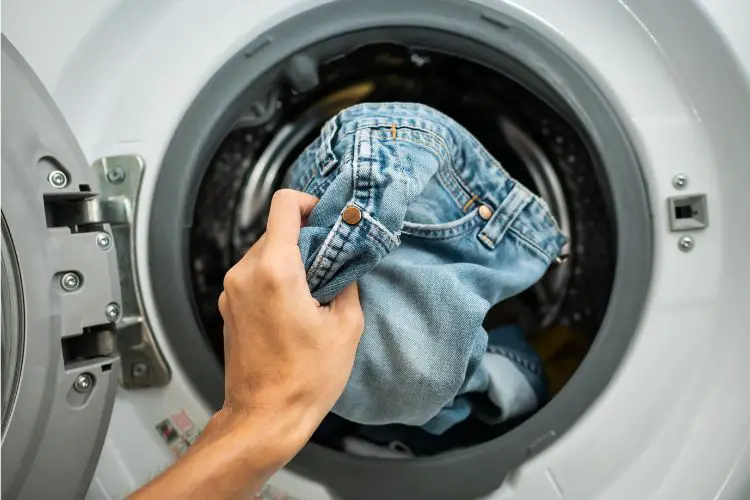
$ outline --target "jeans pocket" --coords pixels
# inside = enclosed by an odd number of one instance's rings
[[[459,219],[448,222],[433,224],[426,224],[404,221],[402,229],[402,233],[410,236],[428,239],[446,239],[460,236],[465,234],[485,221],[479,215],[479,209],[476,208]]]

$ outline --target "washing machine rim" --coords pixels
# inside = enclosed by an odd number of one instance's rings
[[[165,154],[153,198],[148,242],[150,271],[164,279],[153,280],[153,292],[167,338],[191,381],[202,395],[215,407],[221,404],[223,372],[207,349],[191,308],[186,242],[198,183],[192,181],[204,169],[234,118],[231,109],[241,109],[255,98],[245,92],[249,83],[264,75],[280,61],[314,43],[340,33],[379,26],[421,27],[456,34],[450,51],[480,50],[497,58],[500,47],[513,49],[514,57],[526,56],[536,74],[555,86],[565,101],[559,104],[571,106],[602,156],[609,184],[618,188],[611,193],[617,224],[618,261],[610,308],[589,356],[561,394],[525,424],[507,435],[479,446],[434,457],[398,463],[352,457],[311,444],[291,463],[292,468],[323,481],[345,496],[364,491],[378,497],[415,488],[436,493],[435,499],[484,494],[498,487],[504,473],[550,445],[578,419],[603,390],[621,362],[638,325],[641,311],[649,288],[653,253],[652,224],[646,187],[634,149],[615,110],[576,62],[574,54],[566,54],[546,41],[545,35],[530,31],[515,19],[453,1],[433,2],[422,0],[405,4],[397,2],[327,4],[290,17],[244,47],[221,68],[197,96],[180,123]],[[362,488],[364,479],[373,487]]]

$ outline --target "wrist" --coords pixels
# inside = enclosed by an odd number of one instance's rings
[[[224,440],[233,442],[238,450],[237,459],[252,461],[248,465],[256,470],[266,469],[271,473],[285,465],[307,442],[319,423],[300,412],[290,408],[285,411],[273,411],[261,409],[248,409],[238,410],[230,408],[223,408],[212,416],[204,430],[202,440],[211,441]]]

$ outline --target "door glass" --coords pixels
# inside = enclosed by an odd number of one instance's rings
[[[2,436],[4,437],[15,397],[21,364],[23,344],[23,294],[20,273],[16,255],[9,229],[3,215],[2,220],[1,280],[0,289],[2,304],[1,338],[2,386]]]

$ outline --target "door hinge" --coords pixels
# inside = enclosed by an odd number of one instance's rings
[[[73,233],[96,233],[95,241],[101,250],[115,249],[120,281],[121,301],[108,304],[103,313],[109,321],[115,325],[117,346],[121,361],[121,373],[119,379],[122,386],[128,389],[163,386],[171,380],[171,371],[156,342],[143,312],[134,256],[134,226],[138,197],[144,166],[143,160],[136,156],[104,157],[94,162],[91,168],[99,181],[100,193],[81,193],[75,197],[45,198],[48,227],[69,227]],[[61,276],[61,286],[75,286],[78,276]]]

